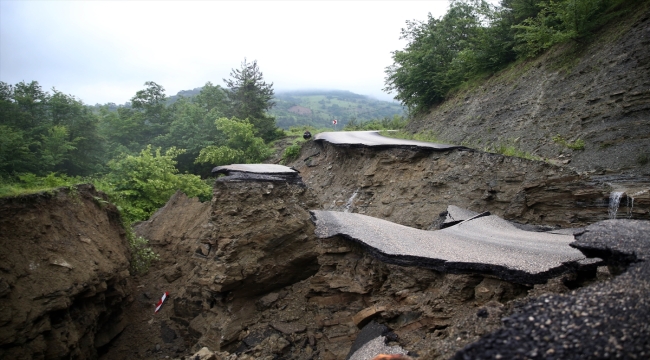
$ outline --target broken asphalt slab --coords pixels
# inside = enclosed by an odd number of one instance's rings
[[[227,175],[216,180],[220,181],[279,181],[302,184],[302,181],[297,170],[286,166],[274,164],[232,164],[224,166],[218,166],[212,169],[212,174],[217,175]]]
[[[447,228],[435,231],[428,231],[416,229],[360,214],[312,210],[312,220],[316,225],[315,234],[320,238],[328,238],[338,235],[360,244],[372,255],[385,262],[405,266],[418,266],[444,272],[459,273],[474,272],[493,275],[507,281],[523,284],[544,283],[550,278],[580,267],[580,262],[586,258],[581,252],[568,245],[575,240],[573,236],[525,231],[518,229],[506,221],[494,215],[476,217]]]
[[[380,135],[378,131],[341,131],[339,132],[324,132],[317,134],[314,138],[315,141],[325,141],[337,145],[357,147],[404,148],[417,148],[444,151],[442,150],[462,149],[469,150],[468,148],[461,146],[433,143],[420,141],[392,138]]]
[[[504,327],[488,335],[459,351],[452,359],[458,360],[473,359],[605,359],[613,358],[630,359],[650,359],[650,248],[650,222],[634,220],[606,220],[588,226],[582,234],[576,235],[577,241],[571,245],[584,251],[604,258],[608,262],[630,264],[625,272],[609,281],[597,283],[562,295],[554,294],[544,295],[529,302],[516,309],[513,315],[504,319]]]

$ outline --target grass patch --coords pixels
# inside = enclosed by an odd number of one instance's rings
[[[483,151],[497,153],[506,156],[522,158],[530,160],[540,161],[544,161],[544,159],[540,157],[519,149],[515,146],[511,144],[510,145],[502,144],[495,147],[487,148]]]
[[[568,141],[558,134],[551,139],[556,143],[564,146],[567,148],[574,150],[584,150],[585,146],[585,144],[584,140],[580,139],[578,139],[572,142]]]
[[[437,143],[441,141],[435,133],[431,131],[427,131],[415,133],[411,133],[403,130],[394,131],[386,130],[378,131],[380,135],[388,137],[401,139],[422,141],[427,142],[433,142]]]

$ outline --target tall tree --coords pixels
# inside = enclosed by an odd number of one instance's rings
[[[240,69],[232,69],[231,74],[231,79],[223,79],[229,90],[228,94],[231,104],[230,117],[235,117],[239,119],[247,119],[253,126],[257,135],[261,137],[266,141],[274,139],[276,134],[276,129],[275,118],[265,112],[272,108],[275,104],[272,100],[274,93],[273,88],[273,83],[267,84],[263,79],[263,74],[258,67],[256,59],[251,64],[245,59],[242,63]]]

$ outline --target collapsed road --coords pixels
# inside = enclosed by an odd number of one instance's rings
[[[525,284],[544,283],[550,278],[568,271],[568,268],[578,268],[580,261],[586,258],[581,252],[569,246],[574,240],[573,236],[520,230],[506,221],[494,215],[474,217],[442,230],[428,231],[411,228],[384,220],[359,214],[329,211],[311,211],[316,226],[316,235],[320,238],[328,238],[339,235],[363,245],[372,254],[383,261],[404,266],[417,266],[429,268],[444,272],[479,272],[493,275],[505,280]]]
[[[417,148],[437,150],[442,150],[461,149],[470,150],[462,146],[442,144],[427,142],[394,138],[391,138],[380,135],[378,131],[355,131],[333,132],[324,132],[317,134],[314,138],[315,141],[326,141],[333,144],[352,147],[357,146],[381,147],[400,148]]]

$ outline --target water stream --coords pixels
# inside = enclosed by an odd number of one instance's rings
[[[618,192],[612,192],[610,193],[609,206],[608,211],[610,220],[611,219],[616,219],[616,215],[620,204],[620,199],[624,192],[616,191]]]
[[[353,204],[353,202],[357,195],[359,190],[359,188],[357,188],[347,202],[345,208],[344,212],[347,213],[349,213],[351,208]]]

